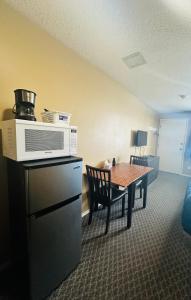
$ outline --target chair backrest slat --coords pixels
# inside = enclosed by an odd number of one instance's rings
[[[141,156],[131,155],[130,158],[130,164],[140,165],[144,166],[148,166],[148,162],[146,157],[142,156],[141,158]]]
[[[111,180],[111,172],[110,170],[102,169],[97,168],[86,165],[87,175],[90,193],[91,197],[96,197],[96,199],[99,203],[106,204],[110,201]]]

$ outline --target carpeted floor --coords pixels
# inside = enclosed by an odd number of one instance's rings
[[[107,236],[102,235],[105,228],[105,211],[101,210],[95,214],[91,225],[87,226],[87,216],[83,220],[83,234],[82,255],[81,262],[77,269],[63,282],[59,288],[52,293],[48,300],[68,299],[66,300],[84,299],[90,300],[97,299],[114,299],[141,300],[148,299],[159,300],[157,299],[174,300],[191,299],[191,247],[187,243],[182,231],[180,217],[186,186],[188,179],[185,177],[165,173],[161,173],[158,179],[149,186],[147,208],[141,210],[142,201],[138,199],[133,215],[132,226],[130,230],[124,230],[126,225],[126,217],[122,218],[117,217],[121,214],[121,205],[120,203],[113,207],[112,219],[109,232]]]

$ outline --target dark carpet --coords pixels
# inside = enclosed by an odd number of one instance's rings
[[[120,203],[113,206],[112,215],[109,232],[107,236],[103,235],[105,227],[105,211],[101,210],[94,214],[93,221],[89,227],[87,224],[87,215],[83,220],[83,234],[82,255],[81,262],[76,270],[61,284],[59,288],[52,293],[48,300],[68,299],[66,300],[89,299],[120,299],[139,300],[148,299],[159,300],[157,299],[174,300],[191,299],[191,245],[191,240],[188,242],[183,233],[181,225],[181,213],[184,196],[188,178],[176,175],[165,173],[161,173],[156,181],[149,186],[148,191],[147,209],[140,209],[142,204],[142,200],[137,200],[134,211],[131,229],[125,231],[126,223],[126,217],[120,219],[121,207]]]

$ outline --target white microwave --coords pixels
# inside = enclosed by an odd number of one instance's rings
[[[11,119],[13,120],[2,121],[2,130],[3,152],[4,156],[17,161],[23,161],[41,159],[60,157],[73,155],[77,154],[77,127],[73,126],[65,126],[58,124],[52,124],[40,122],[29,121],[17,119]]]

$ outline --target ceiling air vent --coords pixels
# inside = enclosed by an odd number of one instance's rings
[[[140,52],[135,52],[137,53],[133,53],[123,58],[122,59],[124,63],[128,66],[128,68],[132,69],[133,68],[146,64],[146,61],[143,56]]]

